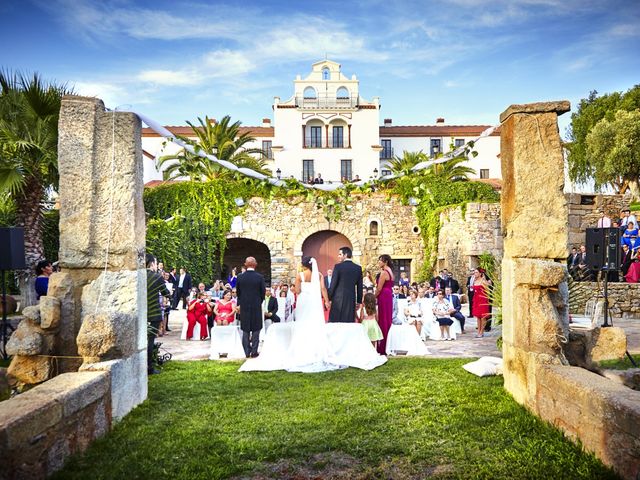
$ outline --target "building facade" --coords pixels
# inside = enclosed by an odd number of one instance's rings
[[[298,75],[294,81],[293,95],[285,101],[275,96],[273,104],[273,122],[267,117],[260,126],[242,127],[241,131],[250,133],[257,140],[249,146],[264,150],[266,163],[275,176],[290,177],[305,181],[320,174],[325,181],[350,181],[358,176],[362,181],[388,172],[388,163],[395,156],[402,157],[404,151],[411,152],[422,151],[430,156],[447,152],[476,138],[489,125],[447,125],[442,117],[433,125],[394,125],[389,118],[380,123],[380,102],[378,96],[368,100],[360,96],[359,81],[355,75],[348,77],[342,73],[340,64],[329,60],[323,60],[313,64],[310,73],[304,78]],[[474,148],[479,155],[469,158],[467,164],[476,171],[472,178],[501,178],[499,157],[500,145],[499,132],[478,141]],[[145,183],[154,180],[163,180],[163,173],[156,168],[154,159],[160,156],[175,153],[181,148],[165,140],[146,127],[142,139],[145,156]],[[189,136],[193,133],[188,126],[166,126],[173,133]]]

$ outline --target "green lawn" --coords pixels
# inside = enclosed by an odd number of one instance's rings
[[[628,357],[625,355],[622,359],[614,360],[607,360],[599,362],[599,366],[603,368],[609,369],[624,370],[632,368],[635,368]],[[640,366],[640,354],[632,354],[632,356],[636,365]]]
[[[318,374],[264,373],[237,373],[239,362],[169,362],[162,374],[151,377],[149,399],[119,423],[107,437],[95,443],[84,455],[72,458],[54,478],[95,479],[150,479],[285,478],[414,479],[425,478],[558,479],[617,478],[609,469],[514,402],[502,387],[502,377],[478,378],[460,368],[467,360],[409,359],[391,359],[388,364],[368,373],[353,369]]]

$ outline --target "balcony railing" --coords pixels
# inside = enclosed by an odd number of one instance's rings
[[[324,134],[321,137],[306,135],[304,141],[304,148],[334,148],[338,149],[345,148],[351,148],[348,144],[348,139],[343,136],[335,136],[329,135],[328,140]]]
[[[338,97],[326,95],[321,95],[315,98],[295,96],[295,106],[302,109],[349,109],[357,108],[358,104],[358,99],[349,97]]]
[[[384,148],[380,153],[380,158],[381,160],[385,160],[392,159],[394,156],[394,149],[392,148]]]

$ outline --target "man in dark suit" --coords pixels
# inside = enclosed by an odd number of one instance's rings
[[[356,307],[362,303],[363,293],[363,279],[361,267],[352,261],[352,250],[348,247],[343,247],[339,249],[338,256],[339,263],[334,266],[331,283],[328,293],[330,304],[329,322],[355,322]]]
[[[176,308],[179,300],[182,299],[183,309],[187,309],[187,298],[189,294],[192,287],[192,280],[191,276],[183,266],[180,270],[180,274],[178,278],[178,299],[176,302]]]
[[[147,348],[148,375],[160,373],[160,371],[155,368],[153,358],[153,353],[156,334],[160,330],[160,326],[163,318],[160,303],[160,295],[164,296],[168,296],[169,292],[165,285],[164,278],[157,273],[157,265],[155,257],[147,252],[146,256],[147,278],[147,320],[148,324],[151,328],[147,328],[147,337],[148,341]]]
[[[176,269],[175,267],[171,267],[169,273],[169,281],[172,285],[171,309],[176,311],[179,297],[178,286],[178,279]]]
[[[580,255],[577,250],[577,248],[573,247],[571,253],[567,259],[567,267],[569,272],[571,276],[575,279],[576,273],[577,272],[580,259]]]
[[[450,272],[446,269],[443,269],[442,283],[444,286],[444,288],[448,288],[447,287],[451,288],[452,293],[459,293],[459,282],[455,279],[453,277]]]
[[[272,292],[270,287],[266,287],[265,297],[264,320],[270,320],[274,323],[279,323],[281,318],[277,315],[278,305],[277,299],[272,296]]]
[[[328,291],[330,287],[333,276],[333,272],[332,268],[327,270],[327,274],[324,278],[325,287],[327,290]]]
[[[473,317],[472,312],[472,305],[474,293],[473,288],[473,282],[474,276],[472,271],[470,275],[467,278],[466,286],[467,290],[468,303],[469,307],[469,314],[468,318],[472,318]]]
[[[258,356],[259,337],[263,322],[262,305],[265,297],[266,289],[264,277],[259,273],[255,271],[257,264],[255,257],[247,257],[245,261],[245,266],[247,270],[238,276],[236,286],[237,297],[240,310],[240,325],[243,332],[242,344],[247,358]]]
[[[462,333],[465,333],[465,316],[461,312],[461,304],[459,299],[457,295],[453,295],[451,287],[445,287],[445,297],[452,307],[450,311],[449,310],[450,317],[455,318],[460,321],[461,329]]]

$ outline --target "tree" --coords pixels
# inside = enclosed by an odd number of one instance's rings
[[[58,141],[58,122],[62,96],[72,93],[66,86],[44,82],[37,73],[30,77],[0,71],[0,194],[8,194],[15,206],[16,224],[24,228],[25,236],[25,254],[27,265],[31,267],[45,256],[42,236],[44,202],[50,189],[56,189],[58,185],[57,145]],[[24,307],[35,303],[35,292],[33,287],[34,273],[33,268],[29,268],[19,274],[20,286]]]
[[[620,178],[627,184],[634,198],[640,198],[640,191],[638,183],[640,176],[640,110],[630,111],[618,110],[612,121],[605,117],[596,124],[587,136],[586,141],[587,148],[586,157],[594,170],[594,179],[597,187],[611,182],[612,178]]]
[[[179,136],[180,139],[192,146],[197,150],[214,156],[221,160],[228,161],[241,168],[249,168],[265,175],[271,174],[262,158],[265,153],[260,149],[247,147],[248,144],[257,140],[247,132],[240,133],[241,122],[237,121],[231,124],[230,116],[226,115],[220,122],[211,121],[207,116],[204,120],[198,117],[199,125],[187,122],[194,134],[195,139]],[[213,161],[183,149],[178,154],[162,156],[157,163],[159,167],[168,164],[166,171],[170,179],[182,177],[187,177],[191,180],[212,180],[218,178],[229,178],[233,177],[233,172]],[[256,153],[261,158],[255,158]]]
[[[569,142],[567,143],[569,176],[573,182],[584,183],[598,177],[596,188],[608,185],[614,186],[618,192],[623,193],[629,183],[619,175],[614,174],[606,176],[597,173],[593,157],[588,155],[587,137],[591,131],[601,120],[606,119],[610,121],[614,120],[616,112],[620,110],[629,111],[638,110],[640,106],[640,85],[636,85],[625,93],[616,92],[599,96],[596,91],[592,91],[587,98],[581,100],[575,113],[572,114],[568,135]]]
[[[459,156],[438,164],[432,165],[430,168],[434,175],[441,178],[452,181],[468,180],[468,175],[475,175],[476,171],[472,168],[468,166],[462,165],[462,163],[466,162],[467,158],[463,156]]]
[[[408,174],[414,166],[424,161],[429,160],[428,156],[421,150],[417,152],[413,152],[403,151],[403,157],[396,156],[388,162],[388,168],[395,174],[403,173]]]

